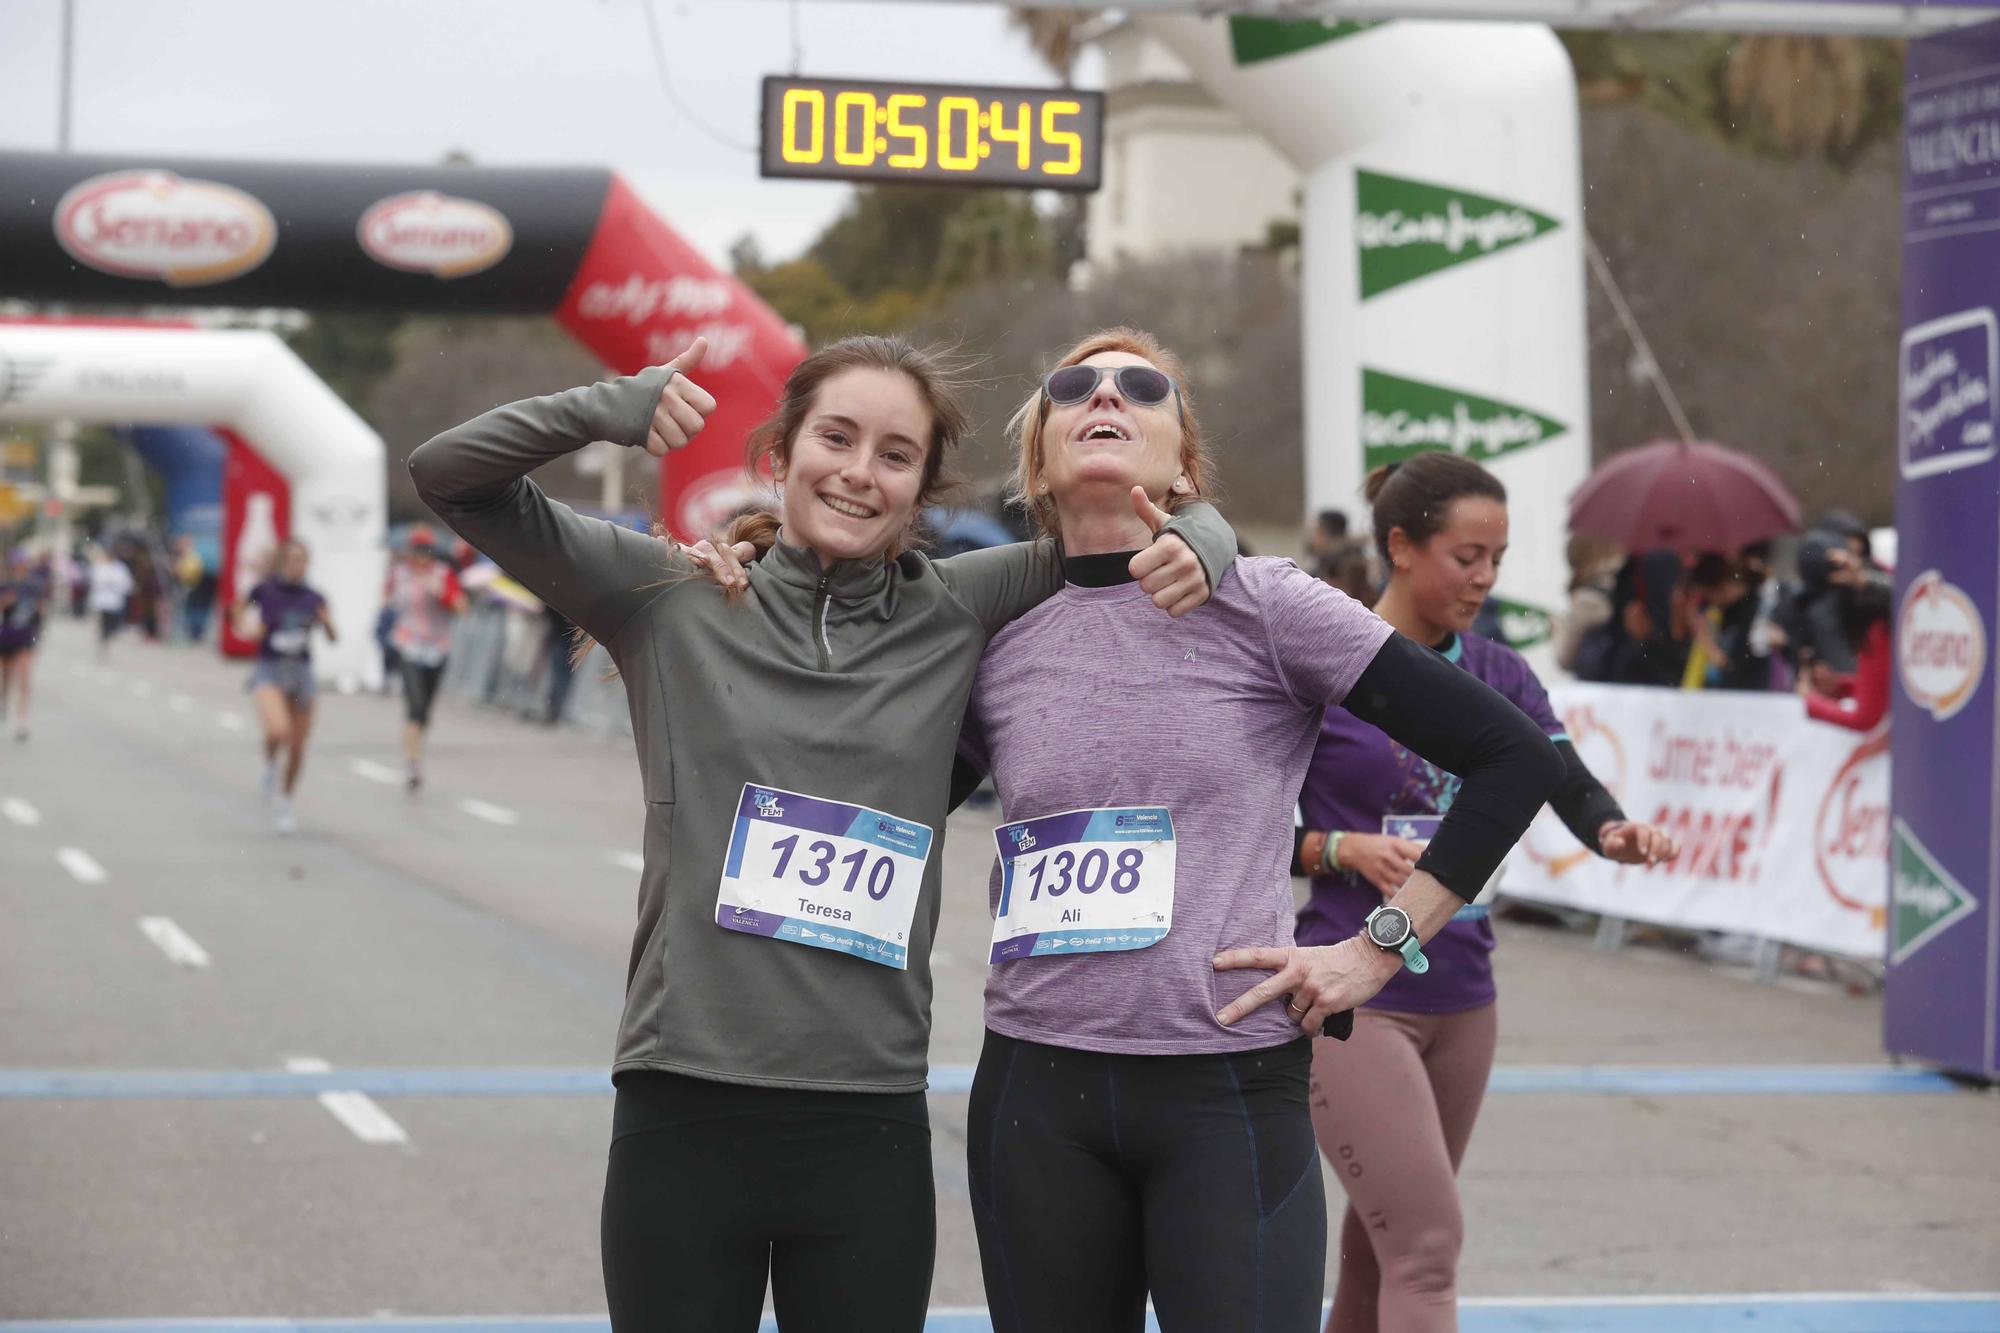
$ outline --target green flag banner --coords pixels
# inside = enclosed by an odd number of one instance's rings
[[[1247,65],[1282,57],[1345,38],[1380,25],[1382,20],[1286,20],[1251,17],[1232,17],[1229,21],[1233,54],[1236,65]]]
[[[1517,650],[1523,650],[1551,640],[1554,633],[1554,618],[1546,609],[1495,595],[1492,599],[1499,621],[1503,639],[1507,645]]]
[[[1895,818],[1891,890],[1891,964],[1899,964],[1976,909],[1976,900],[1929,852],[1901,818]]]
[[[1560,226],[1555,219],[1516,204],[1443,186],[1357,169],[1356,235],[1362,297],[1366,299],[1454,265],[1479,259],[1535,238]]]
[[[1482,463],[1512,452],[1537,445],[1563,433],[1568,428],[1560,421],[1519,406],[1491,400],[1465,392],[1364,368],[1361,433],[1366,471],[1419,453],[1446,450]]]

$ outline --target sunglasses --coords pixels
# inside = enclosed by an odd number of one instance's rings
[[[1111,375],[1119,393],[1128,401],[1139,406],[1154,407],[1163,405],[1171,394],[1178,402],[1178,386],[1166,374],[1149,366],[1108,367],[1084,364],[1063,367],[1049,373],[1042,382],[1043,392],[1051,403],[1066,406],[1084,402],[1094,394],[1105,375]]]

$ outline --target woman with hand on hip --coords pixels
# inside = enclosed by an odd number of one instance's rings
[[[607,649],[627,689],[647,805],[639,911],[613,1073],[618,1088],[603,1210],[603,1257],[612,1326],[620,1332],[749,1333],[758,1326],[767,1281],[786,1332],[917,1333],[925,1319],[936,1228],[925,1085],[930,1013],[929,953],[939,912],[939,852],[959,719],[989,635],[1061,587],[1061,561],[1052,543],[997,548],[935,562],[907,549],[917,514],[943,490],[965,416],[949,378],[931,358],[894,338],[851,337],[815,352],[790,372],[777,412],[750,440],[783,489],[779,515],[747,518],[729,534],[763,551],[750,569],[713,565],[668,542],[575,514],[526,479],[536,466],[601,438],[663,455],[695,434],[716,402],[694,382],[707,344],[644,374],[498,408],[423,445],[410,459],[421,496],[451,526]],[[1163,607],[1205,600],[1210,579],[1188,545],[1165,539],[1136,559]],[[1222,569],[1234,552],[1234,533],[1207,507],[1171,525]]]
[[[1325,1204],[1307,1099],[1311,1041],[1329,1017],[1365,1000],[1404,959],[1390,938],[1293,949],[1289,813],[1327,706],[1344,701],[1468,777],[1464,811],[1447,824],[1390,909],[1411,941],[1428,937],[1494,869],[1559,775],[1554,751],[1526,718],[1483,685],[1400,637],[1365,608],[1284,560],[1236,558],[1204,607],[1176,623],[1157,616],[1126,568],[1158,523],[1211,486],[1211,467],[1180,362],[1146,333],[1112,328],[1072,347],[1018,416],[1016,488],[1044,530],[1063,538],[1065,589],[996,634],[981,664],[965,728],[959,790],[990,768],[1008,821],[998,831],[985,1040],[972,1091],[966,1149],[982,1263],[996,1333],[1138,1333],[1149,1293],[1165,1333],[1307,1333],[1319,1324],[1326,1238]]]
[[[1463,1226],[1455,1180],[1490,1073],[1496,1036],[1493,932],[1482,903],[1461,908],[1425,948],[1430,970],[1399,972],[1357,1016],[1349,1042],[1314,1042],[1312,1106],[1319,1146],[1349,1194],[1340,1234],[1340,1270],[1328,1333],[1426,1333],[1457,1328],[1455,1274]],[[1654,826],[1632,822],[1580,761],[1528,663],[1509,648],[1469,632],[1494,583],[1509,540],[1505,489],[1478,463],[1446,453],[1427,453],[1374,470],[1367,482],[1375,541],[1390,577],[1374,611],[1439,663],[1485,682],[1516,705],[1554,741],[1566,775],[1548,803],[1592,852],[1628,864],[1648,866],[1678,855],[1674,839]],[[1296,870],[1312,876],[1312,895],[1297,920],[1302,945],[1349,938],[1399,887],[1467,797],[1469,775],[1402,745],[1394,728],[1350,704],[1327,712],[1301,793]]]

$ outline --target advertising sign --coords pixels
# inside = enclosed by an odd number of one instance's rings
[[[1906,70],[1903,317],[1896,452],[1898,552],[1895,683],[1892,694],[1894,820],[1884,1040],[1890,1050],[1960,1071],[1990,1074],[2000,1069],[2000,941],[1995,938],[1995,700],[1988,647],[1996,601],[1996,560],[2000,558],[2000,461],[1996,461],[1995,423],[2000,384],[2000,199],[1991,187],[2000,156],[2000,25],[1986,25],[1910,43]]]

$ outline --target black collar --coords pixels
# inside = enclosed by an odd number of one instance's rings
[[[1065,555],[1064,560],[1064,575],[1068,583],[1084,587],[1109,587],[1136,581],[1129,570],[1130,561],[1137,555],[1137,550],[1089,555]]]

